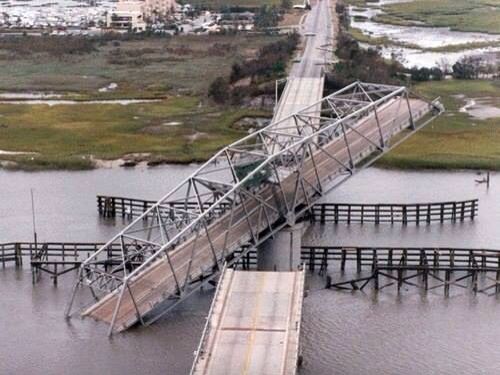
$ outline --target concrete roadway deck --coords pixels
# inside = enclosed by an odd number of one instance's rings
[[[304,290],[304,272],[267,272],[237,271],[227,269],[221,279],[220,285],[214,300],[209,320],[191,374],[195,375],[224,374],[228,375],[259,374],[295,374],[297,366],[301,315]]]
[[[272,122],[276,122],[284,119],[292,114],[321,100],[323,96],[324,84],[324,65],[326,61],[331,60],[332,56],[331,49],[325,47],[331,43],[333,36],[330,4],[329,0],[318,0],[306,18],[301,30],[302,36],[305,40],[305,47],[299,63],[294,64],[291,70],[284,90],[275,110]],[[286,132],[286,128],[295,128],[295,121],[291,119],[281,123],[280,127]],[[319,115],[321,109],[319,104],[316,109],[310,108]]]

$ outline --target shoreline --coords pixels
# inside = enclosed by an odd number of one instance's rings
[[[165,158],[158,159],[145,157],[140,160],[136,160],[120,158],[114,159],[93,159],[90,164],[82,165],[75,164],[68,167],[67,162],[61,162],[67,167],[54,167],[39,165],[28,165],[18,164],[10,160],[0,160],[0,170],[15,172],[72,172],[89,171],[103,169],[153,169],[158,167],[171,166],[186,166],[194,164],[202,164],[208,160],[196,158],[180,160]],[[376,168],[388,170],[421,172],[425,171],[448,172],[468,172],[487,171],[496,172],[500,171],[500,165],[486,165],[486,162],[479,161],[468,164],[464,162],[427,161],[420,159],[402,160],[402,158],[391,159],[390,153],[372,165]]]
[[[500,97],[497,93],[498,83],[490,80],[479,80],[467,81],[454,80],[422,83],[414,88],[424,96],[441,96],[446,100],[447,114],[386,155],[375,163],[376,168],[419,171],[428,170],[444,171],[479,170],[500,171],[500,161],[496,156],[498,148],[491,131],[497,127],[500,120],[495,116],[483,119],[464,111],[470,98],[477,100],[483,99],[488,101],[487,105],[494,109],[498,102],[495,98]],[[166,156],[146,148],[138,152],[117,153],[104,158],[86,154],[46,155],[42,153],[10,154],[8,149],[0,153],[0,168],[5,170],[20,171],[77,171],[98,169],[129,168],[151,168],[164,165],[186,165],[205,162],[217,150],[206,148],[201,142],[194,145],[190,142],[190,147],[196,147],[192,154],[174,153]],[[247,117],[259,117],[265,114],[252,111],[243,111],[246,113],[237,113],[228,120],[228,129],[235,131],[234,124],[240,119]],[[204,141],[220,145],[226,133],[224,132]],[[31,151],[25,147],[24,152]]]

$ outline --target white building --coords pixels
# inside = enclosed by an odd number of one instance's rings
[[[145,1],[130,1],[126,0],[124,1],[119,1],[116,6],[116,9],[108,14],[107,21],[107,26],[113,29],[120,30],[127,30],[139,32],[146,30],[145,11]]]
[[[146,28],[147,23],[155,22],[164,18],[171,13],[176,6],[175,0],[118,0],[115,10],[108,14],[107,25],[111,28],[121,30],[144,31]]]

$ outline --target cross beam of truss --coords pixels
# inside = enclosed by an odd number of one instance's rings
[[[70,317],[78,287],[89,289],[93,299],[90,305],[83,309],[83,314],[110,323],[110,332],[124,330],[136,322],[146,323],[154,319],[155,309],[169,301],[173,305],[191,293],[196,282],[213,277],[226,261],[231,260],[232,253],[243,246],[256,247],[286,225],[293,223],[327,192],[381,155],[390,147],[393,136],[404,131],[401,141],[444,110],[438,101],[431,102],[416,97],[404,87],[356,82],[315,103],[224,148],[102,247],[81,265],[72,296],[65,314]],[[118,245],[121,250],[119,255],[110,260],[108,251]]]

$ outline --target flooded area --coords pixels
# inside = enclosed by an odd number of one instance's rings
[[[117,99],[95,100],[78,100],[52,99],[31,99],[25,98],[17,100],[10,98],[7,100],[2,100],[0,96],[0,104],[21,105],[46,105],[50,106],[63,105],[82,105],[99,104],[122,105],[126,105],[148,103],[160,102],[162,99]]]
[[[46,105],[50,106],[63,105],[97,104],[111,104],[124,105],[148,103],[160,102],[163,99],[110,99],[94,100],[76,99],[74,100],[64,99],[64,95],[50,92],[49,93],[41,92],[4,92],[0,94],[0,104],[32,105]],[[99,92],[105,92],[116,89],[112,85],[113,89],[109,89],[110,84],[105,91],[99,88]],[[71,95],[78,96],[78,94],[70,94]]]
[[[151,168],[144,166],[131,169],[123,168],[104,168],[87,171],[68,172],[56,171],[44,172],[0,171],[0,242],[30,240],[32,236],[30,190],[34,189],[37,230],[40,241],[103,241],[108,239],[122,227],[121,220],[100,220],[96,214],[96,194],[113,195],[151,199],[159,199],[196,169],[198,165],[170,165]]]
[[[438,291],[422,295],[414,290],[405,290],[399,295],[391,287],[377,294],[368,289],[364,292],[346,293],[324,290],[324,279],[309,274],[309,294],[305,301],[302,338],[304,361],[300,374],[411,374],[434,373],[438,367],[441,374],[472,373],[495,374],[500,364],[497,350],[500,327],[494,322],[500,308],[498,299],[482,296],[473,297],[468,290],[460,291],[447,299]],[[31,285],[31,272],[27,266],[20,271],[11,266],[0,271],[1,315],[17,318],[3,321],[0,337],[5,348],[0,354],[1,373],[50,374],[73,373],[77,374],[100,373],[186,374],[189,370],[211,300],[213,290],[209,288],[199,292],[173,312],[151,327],[133,329],[110,340],[106,338],[107,327],[90,319],[65,321],[62,315],[74,274],[64,275],[56,288],[45,274],[36,286]],[[40,240],[79,241],[100,241],[108,239],[128,222],[121,220],[100,219],[97,214],[95,194],[107,194],[157,199],[197,168],[193,165],[127,169],[103,169],[81,172],[47,172],[33,173],[0,171],[0,242],[31,239],[32,231],[29,189],[34,187],[37,225]],[[479,198],[479,216],[472,222],[415,226],[358,224],[354,225],[317,225],[307,229],[303,244],[315,244],[497,247],[500,242],[500,176],[493,173],[491,187],[474,183],[478,176],[472,172],[404,172],[370,169],[360,173],[323,200],[330,202],[420,202]]]
[[[500,98],[484,97],[486,98],[474,98],[466,99],[466,104],[461,108],[459,112],[466,113],[473,118],[481,120],[485,120],[495,118],[500,118]]]
[[[384,46],[381,49],[381,53],[383,57],[389,59],[394,56],[396,56],[397,60],[407,67],[416,67],[420,68],[425,67],[430,68],[444,64],[450,66],[459,60],[464,57],[471,57],[480,56],[485,60],[492,62],[500,60],[500,47],[491,47],[463,50],[465,51],[451,52],[440,52],[424,51],[417,49],[400,47],[392,46],[394,47]],[[370,48],[369,44],[359,43],[365,48]]]
[[[416,26],[400,26],[364,21],[360,22],[353,20],[351,23],[352,26],[360,29],[366,34],[376,38],[379,37],[387,37],[394,41],[415,45],[421,48],[434,48],[472,43],[500,41],[500,35],[493,35],[480,33],[453,31],[448,28],[422,27]]]
[[[53,93],[35,92],[25,92],[21,93],[15,92],[4,92],[0,94],[0,99],[15,100],[32,100],[53,99],[57,99],[62,97],[62,95]]]
[[[401,26],[375,22],[372,18],[383,13],[382,5],[412,1],[395,1],[386,1],[370,2],[366,8],[350,7],[349,12],[351,16],[351,26],[360,30],[364,34],[373,38],[388,38],[394,45],[386,45],[380,46],[383,56],[389,58],[395,54],[399,61],[408,67],[434,67],[444,60],[452,65],[464,56],[483,56],[486,60],[496,62],[499,58],[500,48],[497,44],[500,40],[500,35],[472,32],[454,31],[447,27],[407,26]],[[478,44],[486,44],[480,48],[465,48],[461,51],[433,51],[430,49],[436,49],[468,44]],[[370,48],[369,44],[363,44],[364,48]]]

